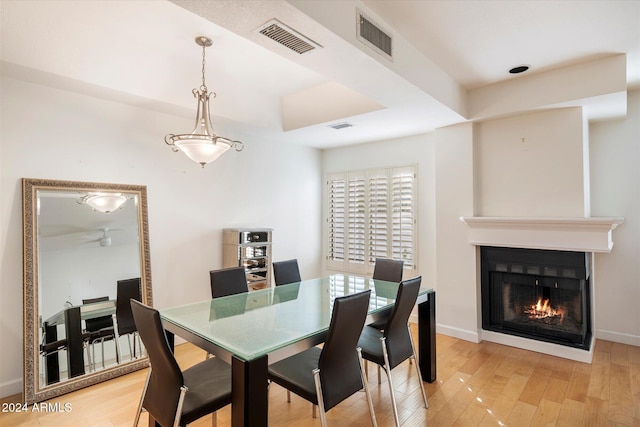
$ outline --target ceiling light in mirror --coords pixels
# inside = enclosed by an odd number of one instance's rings
[[[100,212],[109,213],[121,208],[128,198],[120,193],[90,193],[79,198],[78,203],[83,203]]]

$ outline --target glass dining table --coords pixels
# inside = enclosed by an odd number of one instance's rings
[[[324,342],[330,321],[334,298],[372,289],[367,324],[382,318],[390,312],[395,301],[398,284],[351,275],[336,274],[328,276],[274,287],[160,310],[160,314],[170,342],[173,345],[173,333],[232,364],[232,426],[266,426],[268,421],[267,369],[268,365]],[[421,289],[418,298],[418,344],[419,362],[423,380],[433,382],[436,376],[435,351],[435,292],[431,289]],[[150,418],[150,426],[155,423]]]

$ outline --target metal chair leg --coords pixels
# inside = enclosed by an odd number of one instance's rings
[[[130,352],[130,358],[132,361],[134,357],[134,353],[132,349],[131,342],[131,334],[127,334],[127,339]],[[134,344],[135,346],[135,341]]]
[[[428,409],[428,402],[420,370],[418,360],[413,342],[412,338],[411,342],[413,357],[408,360],[411,362],[413,358],[415,361],[416,372],[418,376],[418,379],[420,386],[423,398],[425,407],[426,408]],[[411,337],[411,332],[409,327],[409,336]]]
[[[102,366],[104,370],[105,368],[105,360],[104,343],[104,339],[102,339],[101,342],[101,346],[102,362]]]
[[[151,372],[152,368],[150,366],[147,377],[147,378],[145,382],[140,400],[136,414],[133,426],[137,427],[140,417],[142,411],[142,407],[143,403],[151,376]]]
[[[391,397],[395,423],[396,427],[400,427],[400,423],[399,418],[395,396],[394,389],[392,381],[391,370],[386,347],[386,338],[382,337],[380,340],[382,345],[383,353],[385,364],[384,369],[388,379],[388,383]]]
[[[114,337],[116,348],[116,355],[117,363],[120,364],[122,360],[122,358],[120,346],[120,336],[118,332],[117,316],[114,314],[113,316],[112,314],[112,319],[114,326]]]
[[[366,375],[363,364],[363,360],[360,346],[357,350],[359,362],[361,370],[361,377],[364,387],[367,398],[369,409],[371,419],[373,427],[377,427],[377,423],[374,410],[371,396]]]
[[[323,427],[327,427],[326,416],[323,399],[320,379],[319,374],[320,370],[316,368],[313,371],[315,385],[318,401],[318,406],[320,414],[321,426]]]

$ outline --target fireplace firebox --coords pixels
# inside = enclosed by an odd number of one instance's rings
[[[588,350],[591,341],[590,300],[589,278],[590,274],[589,253],[513,248],[481,247],[481,275],[482,327],[486,330],[514,335]]]

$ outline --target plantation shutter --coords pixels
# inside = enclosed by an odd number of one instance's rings
[[[347,176],[347,263],[348,271],[359,272],[364,272],[365,258],[366,229],[365,226],[365,180],[363,174],[351,174],[350,172]]]
[[[392,171],[391,185],[392,237],[391,258],[404,261],[404,265],[405,269],[416,269],[415,249],[416,245],[415,239],[416,233],[416,224],[415,209],[416,205],[415,196],[415,173],[412,168],[397,168]]]
[[[328,244],[328,268],[335,269],[344,269],[346,242],[346,238],[345,229],[346,225],[345,204],[346,197],[345,188],[346,179],[344,174],[338,174],[329,176],[328,183],[328,194],[329,198],[328,205]]]
[[[416,181],[415,166],[408,167],[330,174],[327,181],[328,189],[328,241],[327,268],[346,272],[362,274],[372,273],[376,258],[385,258],[403,260],[406,269],[417,270],[416,261]]]
[[[390,231],[389,208],[389,179],[387,171],[375,171],[369,173],[368,184],[368,199],[369,203],[368,218],[368,256],[369,270],[372,270],[376,258],[388,258],[390,251],[390,241],[389,237]]]

